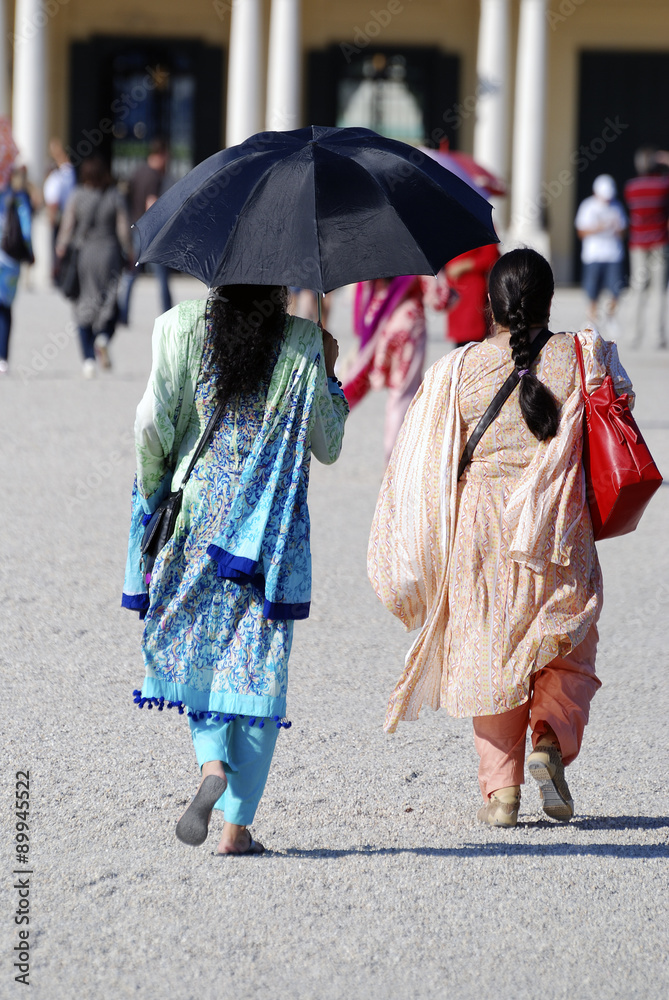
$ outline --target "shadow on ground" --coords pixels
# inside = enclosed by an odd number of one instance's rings
[[[413,854],[420,857],[459,858],[509,855],[524,856],[562,856],[566,857],[584,855],[648,859],[669,857],[669,843],[644,844],[624,843],[518,843],[501,841],[497,843],[465,844],[453,847],[379,847],[365,846],[340,849],[306,849],[292,848],[285,851],[267,851],[265,857],[283,857],[305,859],[338,858],[357,855],[375,857]],[[577,818],[562,829],[585,831],[658,830],[669,827],[669,817],[628,816]],[[519,822],[516,830],[537,831],[561,829],[556,824],[545,820]],[[503,838],[513,831],[500,830],[499,835]]]

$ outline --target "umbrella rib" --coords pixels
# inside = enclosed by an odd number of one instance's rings
[[[245,204],[251,199],[261,184],[266,181],[267,175],[275,164],[273,162],[260,176],[249,191],[245,200]],[[243,216],[243,209],[237,213],[234,223],[230,229],[225,246],[229,246],[236,232],[236,230]],[[287,161],[302,151],[297,150],[289,155],[283,162]],[[320,267],[320,258],[319,260],[319,269]]]
[[[314,156],[313,183],[314,215],[316,230],[316,246],[318,250],[318,264],[320,284],[322,288],[324,284],[323,273],[323,269],[320,250],[320,228],[317,204],[316,185],[316,165]],[[319,301],[319,322],[320,320],[320,299]],[[323,293],[317,292],[318,296]]]
[[[387,194],[386,190],[374,174],[367,172],[367,175],[381,191],[387,200]],[[406,229],[406,224],[398,212],[393,202],[389,201],[387,203],[402,226]],[[419,248],[422,256],[425,262],[429,267],[429,273],[435,274],[426,258],[422,248]],[[349,159],[335,149],[328,147],[328,151],[347,160]],[[425,175],[432,185],[444,194],[443,189],[439,188],[428,175]]]

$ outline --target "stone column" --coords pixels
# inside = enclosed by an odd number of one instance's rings
[[[544,211],[547,205],[542,189],[545,137],[545,106],[547,57],[546,0],[521,0],[517,63],[513,146],[511,224],[509,235],[511,242],[528,244],[547,255],[549,251],[548,235],[544,225]]]
[[[47,90],[48,24],[50,17],[40,0],[16,0],[14,34],[10,36],[13,46],[12,130],[21,162],[27,166],[29,180],[41,192],[44,179],[48,143],[47,126],[47,110],[49,103],[49,94]],[[50,283],[51,257],[51,234],[45,213],[39,212],[33,217],[32,240],[36,263],[32,268],[22,268],[22,280],[36,287],[47,287]]]
[[[47,35],[49,16],[39,0],[17,0],[16,5],[13,41],[14,65],[13,78],[12,126],[21,161],[27,165],[30,180],[39,187],[43,183],[47,149],[46,116],[48,97],[46,86]]]
[[[7,13],[5,0],[0,0],[0,115],[8,116],[10,112],[9,87],[9,68],[8,53],[9,55],[7,32]]]
[[[267,93],[266,129],[271,130],[289,130],[300,127],[301,79],[301,0],[272,0],[270,27]]]
[[[509,73],[509,0],[481,0],[477,60],[477,89],[476,120],[474,136],[474,158],[489,170],[503,178],[508,177],[508,139],[509,123],[508,119]]]
[[[232,7],[228,76],[226,145],[231,146],[242,142],[251,135],[262,129],[261,99],[262,73],[262,45],[261,0],[234,0]]]

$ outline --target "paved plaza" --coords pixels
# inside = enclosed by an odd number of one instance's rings
[[[669,824],[667,715],[669,711],[669,487],[660,488],[636,533],[598,545],[606,584],[598,667],[603,686],[595,698],[581,756],[568,772],[577,815],[567,827],[544,818],[534,782],[524,786],[519,826],[508,832],[476,825],[479,796],[471,722],[428,711],[390,737],[382,729],[386,700],[400,673],[411,638],[379,604],[366,579],[366,542],[382,473],[383,394],[368,396],[348,421],[341,460],[329,469],[313,461],[310,493],[314,570],[312,617],[296,624],[288,702],[292,729],[282,732],[252,833],[270,849],[262,858],[213,858],[222,819],[215,814],[208,843],[195,850],[176,841],[174,824],[197,786],[198,774],[184,717],[134,708],[131,691],[142,682],[141,623],[120,605],[134,456],[131,426],[149,371],[152,320],[158,307],[158,287],[147,277],[134,286],[132,326],[120,329],[112,345],[113,371],[84,381],[69,306],[56,292],[21,291],[15,303],[10,375],[0,382],[2,693],[2,894],[0,999],[23,995],[13,965],[18,944],[14,791],[19,771],[30,773],[30,983],[40,999],[215,1000],[283,996],[311,1000],[537,1000],[664,1000],[669,994],[667,931]],[[669,351],[626,349],[624,310],[619,347],[638,394],[636,417],[661,469],[669,476]],[[573,329],[582,323],[584,302],[578,290],[557,293],[551,328]],[[346,290],[335,301],[331,325],[344,354],[353,347]],[[430,363],[445,351],[440,317],[430,317]],[[173,281],[177,299],[205,294],[201,284],[182,277]]]

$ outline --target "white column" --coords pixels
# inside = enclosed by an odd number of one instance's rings
[[[21,162],[27,166],[29,180],[41,191],[43,185],[47,151],[47,107],[50,99],[47,90],[47,34],[50,17],[41,0],[16,0],[14,34],[10,36],[13,47],[12,129]],[[32,241],[36,262],[34,266],[22,269],[22,280],[35,287],[49,287],[51,263],[51,234],[45,213],[39,211],[33,218]]]
[[[226,145],[231,146],[242,142],[251,135],[262,129],[261,101],[262,71],[262,47],[261,0],[233,0],[232,8],[228,76]]]
[[[21,161],[26,164],[30,180],[39,187],[43,183],[47,148],[46,113],[48,98],[46,87],[47,29],[49,17],[40,0],[17,0],[16,5],[13,41],[14,60],[12,118],[13,133]]]
[[[298,128],[300,124],[301,76],[301,62],[302,58],[301,45],[300,0],[272,0],[270,27],[266,115],[266,129],[280,131]]]
[[[548,237],[543,227],[543,212],[547,205],[547,199],[542,190],[545,136],[545,111],[547,43],[545,0],[521,0],[517,62],[512,171],[512,211],[510,236],[512,241],[527,243],[543,253],[548,253]]]
[[[476,119],[474,135],[474,159],[502,178],[507,178],[508,158],[509,34],[509,0],[481,0],[477,58],[477,92]]]
[[[10,115],[9,86],[9,73],[8,50],[7,25],[7,13],[5,0],[0,0],[0,115]]]

